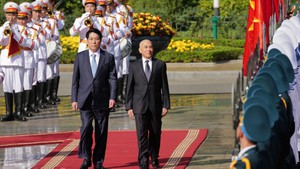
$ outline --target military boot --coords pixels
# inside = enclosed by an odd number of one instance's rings
[[[30,91],[32,90],[24,90],[22,93],[23,97],[22,104],[23,110],[23,114],[28,117],[32,117],[34,115],[29,111],[28,107],[29,107]]]
[[[44,87],[46,90],[46,94],[44,96],[44,101],[45,103],[50,105],[54,105],[56,104],[55,101],[52,100],[51,97],[53,83],[53,79],[47,79],[46,83],[46,87]]]
[[[118,80],[117,78],[117,105],[115,106],[120,107],[121,107],[121,106],[123,102],[122,96],[123,82],[123,78],[119,78]]]
[[[36,105],[36,99],[37,101],[36,97],[37,89],[37,85],[33,85],[35,86],[32,86],[32,90],[30,90],[30,94],[28,109],[30,112],[38,113],[39,111],[39,110]]]
[[[122,96],[123,103],[125,103],[126,95],[126,88],[128,75],[126,74],[124,74],[123,77],[123,83]]]
[[[37,88],[38,86],[37,99],[37,104],[40,109],[45,109],[46,107],[43,101],[44,96],[44,92],[45,82],[39,82]]]
[[[59,99],[57,95],[58,91],[59,83],[60,80],[60,76],[55,76],[53,80],[53,84],[52,95],[52,100],[54,100],[56,102],[60,102],[60,97]]]
[[[13,111],[13,93],[4,93],[6,108],[6,115],[0,119],[3,122],[9,121],[13,121],[14,120]]]
[[[23,116],[22,109],[22,92],[17,92],[19,93],[14,93],[15,109],[14,116],[15,120],[20,121],[27,121],[27,119]]]

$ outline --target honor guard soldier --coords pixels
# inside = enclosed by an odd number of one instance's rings
[[[272,49],[268,51],[268,60],[270,59],[274,60],[274,57],[279,62],[281,66],[285,71],[285,73],[288,78],[290,88],[289,89],[288,94],[290,98],[291,105],[293,105],[288,109],[292,109],[292,113],[294,118],[295,127],[295,131],[292,136],[290,142],[293,148],[294,153],[296,161],[296,163],[299,163],[299,149],[300,141],[299,126],[300,120],[299,116],[300,110],[299,103],[299,95],[300,91],[298,87],[299,83],[298,62],[300,63],[296,56],[290,55],[292,56],[288,56],[280,52],[279,49],[275,48],[270,48]],[[288,48],[288,44],[286,44],[282,46],[284,49]],[[299,52],[297,49],[295,53]]]
[[[19,31],[18,26],[16,22],[17,16],[19,10],[19,6],[13,2],[9,2],[4,5],[5,16],[7,21],[3,25],[0,29],[0,45],[2,45],[1,55],[0,62],[2,68],[5,75],[5,78],[3,82],[3,88],[6,106],[6,115],[0,121],[10,121],[14,120],[21,121],[26,121],[27,119],[23,116],[22,99],[23,86],[24,64],[24,57],[20,47],[26,47],[31,48],[35,45],[32,39],[27,39],[27,37],[23,37]],[[15,102],[15,111],[13,114],[13,98]]]
[[[30,4],[25,2],[19,5],[20,11],[18,12],[17,21],[19,25],[18,27],[20,32],[22,36],[32,39],[33,42],[32,47],[21,47],[24,57],[24,74],[23,85],[24,89],[23,96],[23,102],[24,114],[29,117],[33,115],[29,112],[28,107],[29,107],[30,91],[32,90],[33,78],[35,64],[33,50],[37,50],[39,46],[39,42],[37,38],[37,33],[36,29],[27,26],[27,23],[29,18],[28,17],[30,14],[30,10],[28,10]]]
[[[132,7],[127,4],[128,0],[122,0],[124,1],[118,0],[114,0],[114,1],[116,5],[116,11],[123,16],[125,25],[131,30],[133,27],[133,12]],[[125,98],[126,92],[125,94],[126,88],[125,90],[128,75],[129,73],[130,56],[130,52],[127,56],[124,56],[123,61],[122,71],[123,77],[122,97],[122,99],[126,99]],[[131,34],[128,34],[129,35],[125,38],[131,43],[129,44],[132,44],[131,39]]]
[[[108,0],[108,5],[107,5],[105,18],[107,24],[108,22],[109,26],[111,22],[112,21],[116,20],[117,23],[116,24],[120,31],[120,35],[117,36],[117,38],[114,38],[114,54],[116,62],[117,73],[118,79],[118,103],[122,102],[122,98],[123,80],[123,60],[120,45],[120,41],[123,37],[126,38],[130,36],[131,36],[131,34],[130,30],[125,23],[124,17],[120,14],[117,13],[116,9],[116,5],[114,1],[112,0]]]
[[[104,8],[102,6],[98,5],[96,11],[95,12],[95,16],[99,17],[103,17]],[[102,25],[101,22],[100,24]],[[103,21],[104,21],[104,20],[103,19]]]
[[[31,3],[28,3],[24,2],[28,9],[29,10],[31,11],[30,15],[28,15],[29,19],[29,21],[27,24],[27,26],[35,30],[37,34],[36,37],[34,35],[33,38],[36,38],[39,42],[40,46],[41,44],[45,44],[45,37],[41,26],[38,20],[41,9],[41,5],[40,7],[39,3],[33,2],[31,5]],[[36,50],[33,50],[34,62],[33,74],[32,89],[30,93],[29,105],[28,110],[31,112],[38,113],[39,111],[37,102],[37,98],[38,86],[37,88],[38,82],[38,68],[39,56],[40,48]],[[33,5],[32,4],[36,4],[35,6]]]
[[[115,22],[113,17],[112,20],[107,20],[106,9],[108,2],[107,0],[99,0],[99,4],[97,8],[102,15],[99,15],[100,24],[104,26],[105,28],[109,33],[107,36],[102,37],[101,46],[102,49],[110,53],[115,56],[114,45],[114,38],[116,38],[118,37],[113,35],[115,32],[116,36],[119,32],[120,33],[118,26],[115,24],[118,22]],[[116,67],[117,69],[117,66]]]
[[[34,1],[33,3],[32,1],[33,9],[32,16],[32,20],[37,27],[39,27],[41,34],[45,36],[45,41],[44,43],[40,42],[40,44],[38,56],[38,75],[37,77],[38,81],[37,85],[38,89],[37,96],[37,104],[39,108],[44,109],[46,108],[44,100],[45,93],[46,87],[46,76],[47,56],[47,49],[46,44],[45,42],[50,40],[52,35],[51,32],[51,26],[48,21],[41,20],[40,18],[43,4],[39,1]]]
[[[61,1],[57,2],[58,4],[55,4],[55,0],[49,0],[50,6],[48,6],[49,10],[48,12],[49,16],[54,16],[57,21],[57,24],[58,30],[62,30],[64,28],[65,24],[65,17],[63,12],[58,10],[57,9],[60,4],[59,3],[63,2]],[[55,6],[56,8],[53,7]]]
[[[122,0],[124,1],[118,0],[114,0],[114,1],[116,5],[116,9],[117,13],[121,14],[125,19],[125,23],[129,28],[130,29],[134,28],[133,27],[133,10],[131,6],[127,4],[128,0]]]
[[[61,11],[57,10],[58,7],[62,1],[62,0],[56,3],[58,4],[55,4],[55,0],[49,0],[50,4],[49,9],[49,14],[50,18],[51,16],[55,17],[57,24],[57,26],[58,30],[62,30],[64,28],[65,24],[65,20],[64,13]],[[51,96],[52,100],[57,101],[55,102],[60,102],[60,100],[57,95],[58,91],[59,83],[60,79],[60,75],[59,68],[60,59],[58,59],[54,64],[53,75],[54,75],[53,79],[52,94]],[[60,44],[60,39],[59,40],[58,38],[57,43]],[[55,5],[55,9],[54,7]]]
[[[291,68],[289,73],[285,67],[289,65],[287,61],[284,65],[277,59],[273,58],[269,58],[265,63],[263,67],[258,73],[265,73],[269,74],[274,81],[281,100],[281,108],[279,111],[281,116],[282,116],[281,120],[281,124],[279,128],[280,129],[278,133],[279,135],[278,137],[280,141],[280,151],[279,156],[277,160],[277,164],[274,166],[281,166],[278,168],[291,168],[295,167],[296,162],[298,158],[297,140],[293,140],[293,136],[295,132],[295,124],[299,120],[293,116],[293,111],[294,111],[291,99],[288,93],[290,93],[290,87],[289,83],[293,82],[294,76],[294,72],[292,68]]]
[[[52,15],[53,16],[49,16],[48,7],[50,4],[48,0],[41,0],[42,6],[41,16],[41,20],[44,22],[49,23],[50,28],[51,32],[51,36],[46,43],[47,44],[49,43],[49,44],[54,45],[52,51],[48,51],[49,48],[47,46],[47,56],[48,58],[50,54],[56,50],[58,49],[54,47],[58,47],[57,41],[59,40],[59,34],[57,26],[57,22],[56,18]],[[56,104],[56,101],[53,100],[51,96],[52,95],[52,91],[54,78],[54,68],[55,64],[53,63],[47,63],[46,76],[46,92],[43,99],[47,104],[54,105]],[[51,42],[55,42],[54,43],[50,43]]]
[[[95,16],[96,7],[98,3],[98,0],[82,0],[82,3],[85,8],[85,12],[81,17],[76,19],[73,25],[70,29],[69,31],[71,36],[75,36],[79,34],[80,38],[79,46],[78,51],[79,52],[83,51],[87,49],[87,42],[86,35],[87,31],[91,28],[95,28],[99,30],[102,34],[103,37],[107,37],[109,33],[105,28],[103,25],[101,25],[99,21],[97,16]]]
[[[253,103],[247,106],[249,107],[244,108],[244,114],[241,118],[240,123],[236,130],[236,136],[239,142],[241,149],[236,159],[230,164],[230,169],[271,169],[268,163],[268,156],[266,150],[260,150],[256,143],[265,142],[270,138],[271,134],[271,127],[272,123],[269,116],[272,112],[268,112],[261,104],[257,103]]]
[[[251,86],[248,91],[247,96],[250,97],[255,97],[259,96],[260,98],[254,99],[259,102],[264,102],[268,101],[273,103],[269,104],[264,104],[267,109],[271,111],[273,115],[278,115],[278,119],[275,124],[272,128],[272,132],[271,137],[267,142],[263,143],[259,143],[258,146],[268,151],[269,153],[269,160],[271,168],[277,169],[282,168],[294,168],[296,163],[295,161],[295,157],[292,151],[290,139],[294,132],[295,128],[294,120],[291,108],[291,103],[289,98],[287,94],[289,87],[288,83],[293,80],[294,73],[291,64],[285,61],[282,65],[279,60],[272,58],[267,60],[262,68],[258,72],[253,81]],[[286,72],[282,67],[286,68]]]
[[[108,36],[104,36],[102,37],[101,46],[102,49],[110,53],[115,56],[114,42],[120,35],[120,37],[123,36],[119,29],[119,28],[115,19],[116,18],[110,17],[108,20],[106,13],[106,6],[108,5],[108,1],[106,0],[99,0],[99,5],[97,6],[98,14],[99,12],[98,18],[100,22],[100,24],[104,26],[106,30],[110,31],[109,32]],[[118,63],[120,62],[116,62],[116,64]]]

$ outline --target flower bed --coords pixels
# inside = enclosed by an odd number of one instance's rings
[[[186,39],[180,40],[174,40],[172,39],[167,49],[170,50],[176,50],[174,51],[178,52],[193,51],[197,49],[207,50],[215,48],[213,43],[206,44],[202,43],[202,44],[189,40],[184,40]]]
[[[166,21],[162,21],[162,20],[159,16],[155,16],[149,13],[134,13],[133,18],[133,27],[132,32],[133,36],[173,36],[176,32]]]

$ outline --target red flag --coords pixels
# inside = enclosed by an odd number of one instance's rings
[[[255,2],[254,0],[250,0],[248,11],[248,17],[246,33],[246,38],[244,48],[243,65],[243,72],[245,77],[247,75],[247,71],[248,63],[250,57],[253,51],[252,50],[252,45],[250,44],[254,43],[253,40],[253,39],[254,21],[253,23],[254,16]]]
[[[14,34],[13,33],[10,37],[8,48],[8,57],[12,57],[16,55],[21,53],[21,49],[18,42],[13,38]]]
[[[275,13],[274,9],[277,7],[275,7],[281,0],[250,0],[248,14],[248,20],[247,24],[246,37],[244,49],[243,62],[243,72],[244,76],[247,76],[248,72],[248,67],[249,61],[251,58],[259,58],[257,59],[262,60],[264,59],[264,51],[266,51],[269,44],[269,38],[270,40],[269,34],[270,24],[272,20],[271,16]],[[255,59],[254,60],[254,62],[250,62],[255,64]]]

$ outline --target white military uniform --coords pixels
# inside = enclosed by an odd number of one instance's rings
[[[90,14],[89,12],[85,12],[81,17],[77,18],[76,19],[73,25],[70,29],[69,31],[71,36],[75,36],[79,34],[80,38],[79,43],[78,53],[87,49],[87,44],[86,33],[88,32],[89,28],[89,27],[84,24],[84,22],[88,17],[91,19],[93,28],[99,29],[102,34],[103,37],[105,37],[109,35],[109,33],[103,25],[101,25],[101,21],[102,22],[97,16],[90,16]],[[82,1],[83,6],[85,6],[85,0]],[[99,2],[95,1],[94,1],[95,5]]]
[[[50,26],[51,34],[51,38],[48,40],[53,41],[57,42],[59,38],[59,33],[57,27],[57,23],[55,18],[50,18],[46,17],[44,18],[40,18],[44,21],[48,22]],[[55,63],[51,63],[53,64],[47,64],[47,69],[46,73],[47,71],[46,79],[53,79],[54,75],[54,71]],[[51,52],[53,51],[47,51],[47,54]]]
[[[7,19],[14,19],[4,23],[2,27],[0,27],[0,45],[2,45],[0,60],[0,66],[2,67],[3,71],[6,76],[3,82],[3,89],[5,97],[6,111],[6,116],[1,118],[1,121],[10,121],[14,120],[21,121],[26,121],[27,119],[23,116],[24,112],[22,107],[23,103],[22,99],[23,95],[23,88],[24,66],[24,56],[21,48],[33,48],[34,44],[33,40],[24,36],[22,36],[19,30],[18,25],[14,20],[19,10],[19,6],[13,2],[9,2],[4,5],[4,10],[6,15],[11,16]],[[13,114],[13,99],[14,100],[15,110]],[[3,33],[8,31],[6,30],[10,30],[10,33]]]
[[[52,17],[45,16],[44,18],[40,18],[42,21],[48,23],[50,27],[49,27],[51,32],[49,33],[51,34],[49,39],[47,40],[50,41],[54,41],[56,42],[59,38],[59,33],[58,31],[56,18]],[[52,63],[54,64],[47,64],[46,75],[46,79],[53,79],[54,75],[54,65],[56,64]],[[50,4],[48,0],[41,0],[42,6],[42,8],[47,8],[48,10],[48,7]],[[51,51],[47,51],[47,57]]]
[[[106,13],[106,14],[104,17],[107,24],[112,28],[114,33],[110,35],[110,36],[114,43],[114,53],[117,71],[117,74],[118,78],[122,78],[123,76],[122,70],[123,70],[123,60],[121,55],[120,42],[119,40],[124,37],[125,32],[129,30],[127,26],[124,23],[123,16],[117,13],[115,9],[114,11],[110,13]]]
[[[47,56],[47,50],[46,43],[41,43],[40,45],[38,57],[38,82],[45,82],[46,80],[46,74]],[[41,27],[41,34],[43,34],[45,38],[45,41],[50,40],[51,36],[51,34],[50,25],[48,21],[43,21],[39,19],[35,21],[33,21],[34,23],[35,24]]]
[[[14,90],[16,94],[23,91],[23,83],[24,61],[24,56],[21,50],[13,55],[9,55],[9,46],[12,45],[16,45],[18,46],[14,46],[14,49],[23,47],[26,48],[33,48],[34,44],[33,40],[21,35],[18,29],[18,24],[14,24],[10,26],[11,29],[13,33],[13,36],[12,35],[8,36],[4,35],[4,31],[6,27],[9,27],[9,22],[5,22],[3,26],[0,29],[0,45],[2,45],[3,49],[1,50],[1,54],[0,63],[6,76],[6,77],[3,82],[3,88],[4,92],[11,93],[12,94]],[[10,38],[13,38],[18,43],[14,44],[9,44],[10,40]],[[16,7],[18,7],[17,3],[16,5],[15,3]],[[13,40],[10,42],[13,43]]]
[[[54,11],[53,11],[55,19],[56,19],[57,24],[57,28],[58,30],[62,30],[64,28],[65,24],[65,20],[64,13],[60,11],[56,11],[58,10]],[[54,64],[53,74],[54,76],[58,76],[60,75],[59,71],[59,67],[60,59],[58,59]],[[59,43],[60,45],[60,40],[58,37],[57,43]]]
[[[49,40],[51,36],[50,26],[49,26],[48,22],[42,22],[39,17],[36,21],[32,17],[32,23],[30,23],[32,27],[34,27],[38,32],[40,40],[40,46],[35,56],[37,56],[37,81],[40,82],[45,82],[46,80],[46,74],[47,56],[46,45],[45,43],[47,39]],[[42,5],[39,1],[35,1],[31,3],[33,6],[33,11],[40,11],[42,6]]]
[[[32,89],[33,79],[33,72],[35,65],[33,50],[37,50],[39,46],[39,43],[36,37],[37,35],[37,31],[32,28],[31,28],[24,26],[19,25],[18,27],[22,36],[32,39],[33,42],[31,47],[21,47],[24,57],[24,75],[23,84],[24,90],[30,90]]]
[[[133,27],[133,11],[131,6],[124,4],[118,3],[118,6],[116,8],[117,13],[121,14],[124,18],[125,19],[124,22],[125,24],[128,28],[130,31]],[[130,54],[123,58],[123,69],[122,71],[123,75],[129,74],[129,68],[130,58]],[[131,41],[131,37],[129,37],[127,38],[130,43],[132,43]],[[115,0],[116,4],[118,0]]]
[[[44,46],[45,42],[45,37],[43,33],[41,25],[37,25],[39,24],[32,22],[34,21],[31,21],[27,23],[27,26],[35,30],[36,30],[37,35],[35,36],[37,37],[33,36],[34,40],[36,38],[39,42],[40,46],[42,43]],[[40,49],[38,48],[39,49],[35,49],[33,50],[34,64],[34,69],[33,80],[32,85],[36,85],[38,80],[38,67],[39,55]]]
[[[32,81],[31,79],[32,83],[31,86],[36,85],[37,81],[37,63],[38,61],[36,51],[37,53],[38,48],[32,50],[33,54],[32,55],[33,59],[32,57]],[[33,23],[31,20],[27,22],[27,27],[31,30],[29,31],[34,31],[30,33],[30,38],[34,40],[35,41],[37,41],[39,47],[40,41],[40,39],[38,35],[38,31],[37,29],[33,27]],[[28,10],[30,12],[32,12],[33,8],[33,6],[28,2],[24,2],[19,5],[21,7],[19,8],[24,8]],[[25,68],[26,66],[26,60],[25,61]],[[24,88],[26,88],[25,85],[24,83]],[[25,78],[24,76],[24,80],[25,82]],[[24,58],[26,59],[26,57]]]

